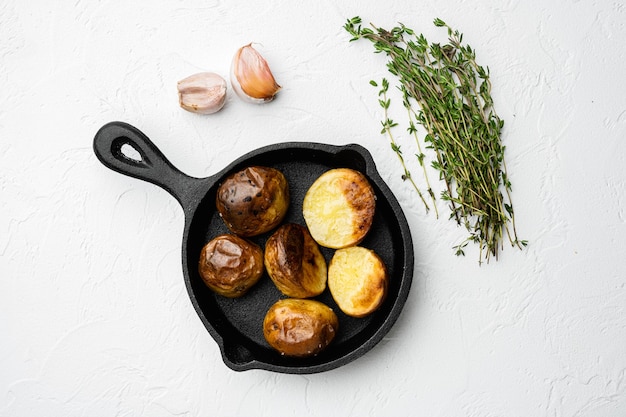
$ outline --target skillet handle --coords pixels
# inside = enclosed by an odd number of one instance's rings
[[[107,167],[116,172],[152,183],[162,188],[174,196],[184,209],[188,207],[191,199],[203,181],[200,179],[188,176],[173,166],[152,141],[138,129],[131,125],[123,122],[115,121],[106,124],[99,129],[94,138],[93,145],[94,152],[99,160]],[[128,154],[131,149],[136,155]]]

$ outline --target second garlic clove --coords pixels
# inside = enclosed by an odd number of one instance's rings
[[[222,109],[225,103],[226,98],[227,84],[225,79],[217,74],[209,72],[201,72],[190,76],[178,82],[177,86],[179,97],[179,103],[182,108],[191,112],[203,114],[212,114]]]
[[[231,68],[231,83],[234,90],[240,98],[246,101],[259,104],[271,101],[281,88],[276,81],[266,61],[252,46],[252,43],[238,49],[232,61]]]

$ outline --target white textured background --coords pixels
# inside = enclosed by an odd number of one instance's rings
[[[397,416],[617,417],[626,415],[626,265],[625,261],[626,7],[622,1],[513,0],[471,1],[248,1],[193,0],[163,2],[4,0],[0,6],[0,410],[2,417],[64,416]],[[399,321],[384,340],[362,358],[331,372],[304,376],[276,374],[263,371],[232,372],[222,363],[219,351],[194,312],[184,287],[180,257],[183,217],[177,202],[160,188],[107,170],[92,155],[92,139],[99,126],[111,120],[125,120],[145,131],[178,168],[193,176],[208,176],[251,149],[281,141],[357,142],[367,147],[405,210],[414,238],[416,262],[413,287]],[[437,16],[466,34],[464,39],[477,49],[479,62],[491,68],[497,111],[506,122],[504,136],[520,237],[531,242],[524,252],[506,247],[500,261],[479,267],[475,247],[463,258],[455,258],[450,247],[466,235],[447,219],[426,215],[408,186],[401,181],[399,166],[379,128],[380,112],[370,80],[385,76],[384,61],[366,41],[350,44],[342,23],[354,14],[388,28],[400,20],[435,40],[442,33],[430,23]],[[176,81],[194,72],[207,69],[227,76],[233,51],[251,41],[257,42],[283,88],[275,102],[264,106],[247,105],[231,95],[224,110],[210,117],[194,115],[177,108]]]

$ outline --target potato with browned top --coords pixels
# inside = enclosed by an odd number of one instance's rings
[[[383,261],[372,249],[357,246],[337,250],[331,259],[328,269],[328,286],[332,296],[340,309],[347,315],[358,318],[366,316],[379,308],[386,297],[388,286],[388,271]]]
[[[318,301],[307,299],[282,299],[271,306],[266,315],[263,324],[263,330],[264,336],[269,345],[285,356],[306,357],[315,355],[327,348],[337,334],[339,324],[337,316],[331,308]]]
[[[288,182],[283,173],[272,167],[251,166],[229,175],[220,185],[217,191],[216,204],[219,214],[229,229],[234,233],[240,236],[247,237],[255,236],[269,231],[277,227],[286,215],[290,201]]]
[[[322,246],[336,249],[356,245],[362,241],[372,226],[376,203],[376,196],[372,186],[363,174],[355,170],[347,168],[336,168],[328,171],[321,175],[311,186],[305,195],[303,203],[303,213],[306,224],[313,238]]]
[[[263,251],[259,246],[238,236],[225,234],[215,237],[202,248],[198,268],[201,278],[210,289],[221,295],[231,298],[241,297],[255,284],[259,281],[263,273]]]
[[[292,223],[288,223],[279,227],[266,242],[264,258],[265,267],[270,277],[278,289],[285,295],[290,297],[301,298],[313,297],[322,293],[326,289],[327,273],[327,267],[325,259],[315,241],[304,226]]]

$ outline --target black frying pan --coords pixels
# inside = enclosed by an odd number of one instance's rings
[[[225,364],[233,370],[240,371],[257,368],[278,372],[300,374],[320,372],[336,368],[352,361],[373,348],[391,328],[403,308],[411,286],[414,261],[412,240],[406,219],[395,197],[376,171],[375,165],[369,152],[359,145],[335,146],[316,143],[281,143],[260,148],[241,157],[213,176],[201,179],[187,176],[172,165],[159,150],[141,131],[126,123],[112,122],[103,126],[96,134],[93,145],[95,154],[104,165],[117,172],[153,183],[168,191],[182,206],[185,218],[182,246],[182,263],[185,282],[191,301],[204,325],[218,344]],[[358,170],[367,176],[377,195],[376,213],[372,228],[361,245],[373,249],[382,257],[390,273],[389,293],[384,303],[376,312],[365,318],[357,319],[346,316],[338,308],[327,290],[316,298],[333,308],[339,319],[339,331],[331,345],[317,356],[303,359],[281,356],[268,345],[263,337],[262,324],[266,312],[273,303],[283,297],[268,277],[264,276],[243,298],[231,299],[220,296],[208,289],[200,278],[197,267],[202,247],[216,235],[228,232],[215,207],[216,191],[222,179],[232,172],[251,165],[269,166],[281,170],[289,182],[291,202],[285,221],[304,224],[301,208],[305,193],[314,180],[327,170],[337,167],[346,167]],[[132,147],[141,156],[135,159],[121,149],[125,145]],[[269,233],[250,239],[263,247]],[[330,249],[321,248],[328,262],[334,252]]]

